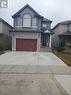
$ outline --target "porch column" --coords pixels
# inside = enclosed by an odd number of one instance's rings
[[[52,36],[50,33],[50,37],[49,48],[51,48],[51,44]]]

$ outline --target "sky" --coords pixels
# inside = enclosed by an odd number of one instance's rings
[[[13,25],[13,22],[12,15],[18,11],[20,9],[27,4],[28,4],[33,8],[41,15],[47,18],[48,19],[52,20],[53,22],[52,23],[52,27],[54,27],[57,23],[68,20],[71,20],[71,0],[8,0],[8,7],[6,8],[0,8],[0,17],[2,18],[10,24]]]

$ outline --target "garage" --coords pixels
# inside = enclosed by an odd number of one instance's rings
[[[37,51],[37,39],[16,39],[16,51],[34,51],[32,52]]]

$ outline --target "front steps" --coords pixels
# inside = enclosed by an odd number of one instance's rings
[[[52,49],[51,49],[47,47],[42,47],[40,50],[40,52],[52,52]]]

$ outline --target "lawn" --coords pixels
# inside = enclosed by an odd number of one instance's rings
[[[55,55],[56,55],[69,66],[71,66],[71,51],[69,52],[65,51],[67,52],[63,51],[65,52],[59,52],[55,50],[52,50]]]

